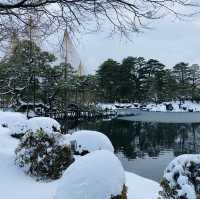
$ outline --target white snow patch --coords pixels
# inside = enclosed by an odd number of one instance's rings
[[[113,196],[116,196],[121,194],[123,187],[125,183],[125,174],[122,166],[120,162],[116,156],[111,152],[104,150],[96,151],[88,154],[80,158],[73,163],[65,172],[57,191],[54,199],[64,199],[68,198],[75,199],[109,199]]]
[[[157,199],[158,197],[158,193],[160,189],[161,189],[159,184],[156,182],[142,177],[130,172],[126,172],[126,185],[128,188],[128,199]]]
[[[0,112],[0,125],[5,125],[9,128],[13,126],[16,123],[20,123],[26,121],[27,119],[25,115],[17,112]]]

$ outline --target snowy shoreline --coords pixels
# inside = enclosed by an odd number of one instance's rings
[[[60,180],[61,179],[50,182],[38,182],[28,176],[14,164],[14,151],[18,143],[17,139],[10,137],[9,132],[8,134],[9,129],[1,127],[0,130],[1,131],[0,136],[0,180],[1,198],[8,199],[28,199],[26,198],[33,199],[53,199],[58,186],[59,186]],[[126,184],[128,188],[128,199],[140,199],[144,198],[153,199],[157,198],[160,187],[158,183],[139,176],[135,174],[129,172],[125,172],[126,178]],[[146,190],[144,193],[144,186]]]
[[[178,101],[167,101],[169,102],[164,102],[159,104],[151,103],[142,104],[138,103],[100,103],[96,105],[97,109],[98,109],[105,112],[113,111],[120,112],[121,110],[125,110],[140,111],[159,112],[200,112],[200,103],[188,101],[186,101],[180,105],[180,102]],[[171,110],[167,110],[165,107],[169,105],[174,108]]]

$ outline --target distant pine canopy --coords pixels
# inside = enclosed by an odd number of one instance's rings
[[[152,102],[152,101],[157,103],[165,101],[178,100],[182,101],[187,100],[193,100],[200,101],[200,68],[198,64],[194,64],[190,65],[187,63],[181,62],[177,64],[170,69],[160,62],[154,59],[146,60],[142,57],[128,57],[124,59],[123,58],[122,63],[118,63],[117,61],[110,59],[102,63],[97,72],[98,81],[99,95],[100,99],[105,102],[116,102],[114,101],[123,102]]]

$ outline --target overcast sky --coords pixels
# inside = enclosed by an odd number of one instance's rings
[[[168,19],[164,19],[155,22],[150,26],[154,28],[151,30],[145,30],[145,32],[139,35],[135,34],[130,35],[132,42],[125,39],[121,39],[119,35],[112,38],[107,38],[105,33],[100,32],[95,34],[87,35],[83,34],[79,39],[79,44],[76,45],[79,52],[81,58],[85,66],[85,73],[94,73],[102,62],[109,58],[112,58],[120,62],[124,57],[131,56],[142,56],[147,59],[152,58],[160,60],[164,64],[169,67],[173,67],[177,63],[181,61],[192,63],[200,63],[200,18],[196,18],[192,20],[182,21],[173,21]]]

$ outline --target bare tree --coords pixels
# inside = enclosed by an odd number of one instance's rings
[[[96,30],[100,28],[105,24],[109,24],[112,28],[112,32],[119,32],[124,35],[126,35],[130,32],[137,32],[147,27],[148,22],[155,19],[158,19],[170,13],[177,17],[191,14],[187,11],[192,8],[192,13],[198,12],[199,3],[191,0],[0,0],[0,40],[2,40],[9,36],[13,29],[19,32],[24,32],[27,25],[27,17],[33,16],[37,22],[37,26],[41,28],[42,32],[46,34],[55,31],[58,27],[63,29],[68,28],[68,31],[74,32],[83,28],[86,30]],[[182,12],[178,11],[182,10]]]

